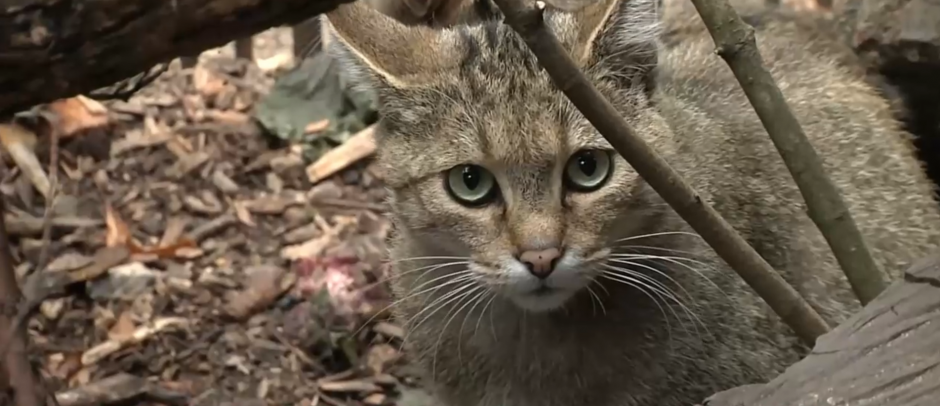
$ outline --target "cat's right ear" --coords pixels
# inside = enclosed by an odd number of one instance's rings
[[[363,1],[354,1],[339,6],[321,18],[321,23],[333,39],[328,47],[331,54],[338,59],[345,69],[355,77],[365,74],[385,85],[395,88],[405,88],[424,85],[439,72],[455,67],[460,59],[461,44],[451,33],[424,26],[412,26],[406,25],[370,7]]]

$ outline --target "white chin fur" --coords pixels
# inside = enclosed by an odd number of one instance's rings
[[[565,290],[555,290],[550,293],[541,295],[529,294],[521,294],[511,295],[510,298],[516,305],[525,310],[532,312],[547,312],[561,308],[570,298],[574,292]]]

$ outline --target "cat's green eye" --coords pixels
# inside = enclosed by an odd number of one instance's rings
[[[482,167],[475,165],[459,165],[447,171],[446,178],[446,188],[453,198],[463,205],[472,206],[479,206],[489,203],[496,196],[497,188],[497,184],[492,174]]]
[[[589,149],[578,151],[571,157],[566,165],[564,174],[565,182],[568,188],[578,192],[590,192],[599,189],[608,179],[612,170],[612,162],[609,152],[603,150]]]

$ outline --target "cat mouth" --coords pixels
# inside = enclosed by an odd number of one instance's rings
[[[541,312],[554,310],[561,307],[570,297],[572,292],[565,289],[554,287],[550,287],[543,284],[536,288],[520,294],[510,296],[515,303],[522,308],[528,311]]]
[[[548,287],[546,284],[542,284],[528,294],[537,297],[542,297],[557,293],[560,289]]]

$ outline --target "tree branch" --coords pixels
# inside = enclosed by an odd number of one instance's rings
[[[935,311],[940,307],[940,251],[930,256],[919,260],[905,272],[904,278],[895,282],[875,300],[827,334],[819,338],[813,352],[768,383],[753,384],[726,390],[710,397],[707,404],[713,406],[759,405],[764,406],[787,406],[803,404],[828,404],[851,405],[873,404],[897,406],[909,406],[937,404],[937,396],[940,390],[940,312]],[[809,400],[822,393],[817,400]]]
[[[885,290],[886,283],[862,237],[852,216],[845,204],[840,193],[826,174],[820,160],[771,75],[763,65],[763,61],[756,44],[754,29],[743,21],[727,0],[691,0],[716,44],[718,53],[730,67],[789,170],[806,202],[809,216],[824,236],[856,295],[864,306]]]
[[[15,276],[9,238],[6,232],[3,216],[0,216],[0,340],[6,341],[9,336],[9,342],[4,344],[6,354],[0,358],[5,369],[7,381],[0,383],[0,388],[6,387],[5,382],[14,392],[14,406],[40,406],[44,404],[38,392],[38,382],[28,358],[26,336],[25,331],[15,331],[13,316],[16,314],[22,297]],[[5,199],[0,195],[0,213],[5,212]]]
[[[541,9],[527,6],[524,0],[494,0],[505,16],[507,23],[521,35],[555,83],[581,112],[653,189],[741,276],[804,341],[812,345],[816,338],[828,330],[826,323],[790,285],[708,204],[701,199],[673,168],[634,132],[613,107],[594,87],[580,71],[556,38],[544,24]]]
[[[278,25],[293,25],[353,0],[171,0],[163,1],[137,0],[109,1],[70,0],[0,0],[0,90],[0,117],[8,116],[37,104],[92,91],[129,78],[176,57],[193,55]]]

